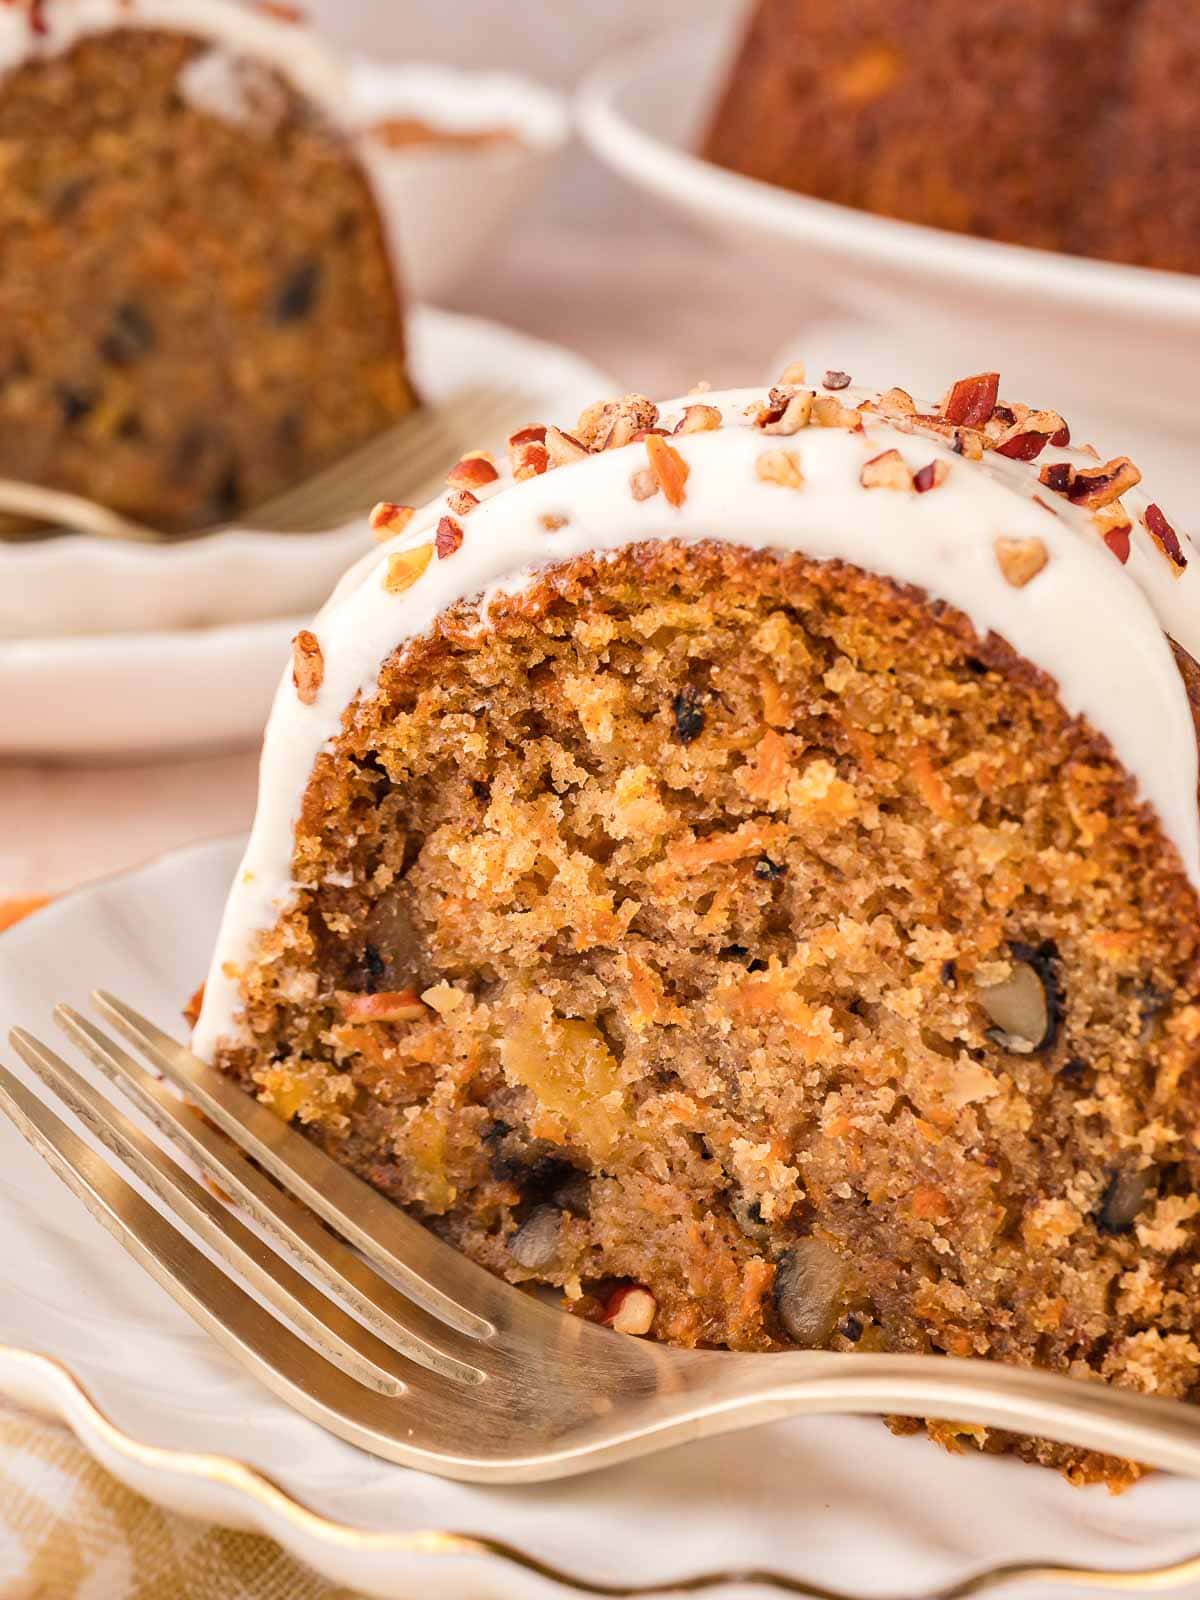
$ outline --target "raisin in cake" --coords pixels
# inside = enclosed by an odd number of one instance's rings
[[[426,509],[379,508],[384,545],[352,573],[297,644],[266,734],[259,810],[204,993],[194,1047],[378,1188],[510,1282],[560,1285],[572,1309],[680,1344],[762,1351],[798,1346],[990,1356],[1193,1398],[1199,1381],[1200,835],[1193,697],[1198,581],[1186,537],[1135,489],[1134,464],[1073,448],[1061,416],[999,401],[994,373],[965,379],[925,412],[902,390],[865,395],[836,372],[811,388],[793,371],[781,386],[653,404],[637,395],[591,408],[573,428],[527,427],[500,461],[469,455]],[[1137,1469],[1038,1441],[975,1431],[972,1440],[1119,1484]]]
[[[337,121],[345,98],[342,72],[303,27],[228,0],[40,0],[0,8],[0,474],[81,494],[172,532],[233,518],[363,442],[411,410],[398,289],[375,202],[351,135]]]
[[[1200,186],[1196,181],[1200,110],[1194,90],[1200,68],[1200,10],[1162,0],[1075,0],[1064,6],[1013,5],[1010,0],[935,0],[918,8],[891,0],[758,0],[704,144],[706,157],[734,171],[813,196],[901,219],[1047,249],[1193,273],[1200,272]]]

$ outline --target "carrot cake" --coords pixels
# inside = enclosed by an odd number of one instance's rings
[[[708,159],[745,175],[815,197],[909,221],[1057,251],[1200,274],[1199,105],[1193,87],[1200,76],[1200,9],[1168,0],[1074,0],[1067,6],[1014,5],[1011,0],[932,0],[918,8],[891,0],[757,0],[703,147]]]
[[[0,475],[78,493],[172,533],[230,519],[297,482],[406,414],[415,403],[406,370],[399,292],[375,201],[351,133],[338,121],[346,98],[342,70],[283,7],[243,6],[228,0],[6,0],[0,11]]]
[[[354,569],[296,645],[266,733],[258,817],[230,898],[199,1016],[194,1047],[388,1196],[511,1283],[557,1285],[571,1310],[677,1344],[769,1352],[794,1346],[993,1357],[1193,1399],[1200,1385],[1200,1085],[1200,815],[1197,807],[1198,581],[1188,537],[1138,491],[1135,464],[1071,446],[1063,417],[1001,399],[995,373],[961,379],[936,407],[791,369],[774,389],[598,403],[567,430],[531,424],[499,455],[467,455],[430,507],[379,507],[381,547]],[[1138,1469],[1054,1444],[968,1428],[964,1440],[1120,1485]],[[932,1421],[929,1432],[956,1445],[960,1428]]]

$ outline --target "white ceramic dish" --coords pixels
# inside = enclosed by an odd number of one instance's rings
[[[635,183],[756,255],[766,276],[783,274],[810,289],[815,303],[876,322],[879,350],[935,343],[957,351],[967,366],[980,350],[1044,403],[1065,410],[1108,393],[1122,413],[1136,413],[1194,450],[1197,436],[1196,374],[1200,367],[1200,278],[1057,255],[896,221],[789,192],[718,168],[693,153],[724,78],[740,18],[741,7],[721,26],[685,30],[644,42],[602,63],[579,90],[577,117],[581,133],[599,157]],[[1114,394],[1114,374],[1123,375],[1122,388]],[[797,330],[780,328],[781,340]]]
[[[331,1438],[293,1414],[229,1361],[91,1218],[5,1121],[0,1123],[0,1392],[64,1420],[113,1474],[150,1499],[183,1513],[268,1533],[335,1583],[389,1600],[557,1600],[580,1591],[625,1596],[681,1591],[707,1577],[720,1600],[761,1593],[770,1581],[718,1576],[759,1569],[793,1592],[917,1596],[986,1572],[983,1589],[1011,1580],[1023,1598],[1070,1588],[1065,1566],[1089,1569],[1079,1588],[1200,1594],[1200,1484],[1154,1477],[1123,1497],[1071,1489],[1059,1478],[1004,1458],[948,1456],[922,1439],[897,1438],[869,1418],[795,1421],[679,1449],[659,1457],[557,1485],[500,1489],[442,1482],[387,1465]],[[180,1007],[203,972],[241,841],[227,840],[193,848],[68,896],[0,937],[0,1036],[16,1022],[52,1038],[50,1011],[58,999],[85,1006],[92,986],[108,986],[178,1033]],[[1169,1575],[1160,1569],[1196,1557]]]
[[[235,531],[172,549],[130,547],[74,538],[23,546],[0,544],[0,750],[9,755],[67,758],[174,751],[250,742],[259,736],[292,634],[320,603],[341,573],[373,543],[361,522],[327,535],[287,536]],[[425,392],[435,401],[469,382],[516,380],[532,399],[530,418],[574,418],[585,405],[618,387],[613,379],[570,352],[487,322],[418,307],[411,321],[414,367]],[[5,624],[35,611],[40,596],[43,619],[63,626],[41,637],[5,637]],[[118,629],[81,633],[66,625],[73,617],[85,626],[93,607],[106,608]]]
[[[384,63],[356,59],[350,65],[351,119],[361,132],[363,150],[408,292],[418,300],[436,300],[461,278],[470,266],[495,245],[529,193],[542,180],[569,135],[569,116],[561,97],[528,79],[419,63]],[[395,118],[410,119],[451,138],[392,149],[371,132],[374,125]],[[513,135],[490,143],[454,143],[454,136],[481,132]]]

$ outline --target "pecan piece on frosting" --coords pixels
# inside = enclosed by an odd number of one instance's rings
[[[499,475],[493,463],[484,455],[468,455],[459,461],[451,470],[447,476],[447,484],[454,489],[473,491],[495,481]]]
[[[423,574],[434,554],[434,543],[428,542],[419,546],[394,553],[389,557],[383,587],[388,593],[399,594],[411,588]]]
[[[866,462],[860,472],[860,484],[867,489],[884,488],[909,492],[914,488],[913,477],[900,452],[893,448],[880,453]]]
[[[293,639],[293,681],[301,704],[309,706],[315,703],[324,677],[324,662],[322,649],[316,635],[308,630],[300,630]]]
[[[925,493],[941,486],[949,476],[950,469],[947,463],[939,459],[935,459],[919,469],[913,476],[913,487],[919,493]]]
[[[1178,534],[1168,521],[1157,504],[1151,504],[1146,507],[1142,520],[1156,543],[1172,564],[1176,576],[1186,568],[1187,562]]]
[[[1070,502],[1095,510],[1110,504],[1142,480],[1140,471],[1128,457],[1117,457],[1095,469],[1080,469],[1075,471],[1066,492]]]
[[[778,449],[764,452],[756,459],[756,473],[759,480],[794,489],[802,488],[805,480],[799,456],[795,452]]]
[[[1047,550],[1041,539],[1000,537],[995,540],[994,547],[997,562],[1007,582],[1018,588],[1023,588],[1046,567],[1049,558]]]
[[[722,416],[719,408],[703,403],[694,403],[687,406],[674,430],[675,434],[684,434],[718,430],[722,424]]]
[[[939,410],[945,420],[953,424],[976,428],[980,428],[990,419],[997,400],[999,379],[999,373],[984,373],[958,380],[952,387]]]
[[[763,433],[775,436],[790,436],[807,427],[811,419],[815,395],[812,390],[792,390],[777,386],[770,391],[767,405],[757,416],[756,425]]]
[[[589,452],[580,440],[568,433],[555,427],[548,427],[545,431],[544,443],[551,469],[558,468],[586,457]]]
[[[438,523],[435,539],[436,553],[439,559],[444,559],[455,553],[463,543],[464,531],[460,523],[450,516],[443,516]]]
[[[415,514],[415,508],[390,502],[379,502],[370,513],[369,526],[373,534],[381,540],[391,538],[405,530]]]
[[[631,442],[635,434],[655,426],[658,419],[658,408],[651,400],[639,394],[629,394],[620,398],[598,403],[586,409],[581,415],[574,434],[589,451],[596,451],[619,447]]]
[[[863,425],[862,414],[856,409],[846,407],[832,394],[826,395],[814,396],[811,409],[811,420],[818,426],[828,428],[842,428],[852,431],[862,431]]]

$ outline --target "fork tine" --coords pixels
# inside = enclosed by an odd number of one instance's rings
[[[310,531],[332,525],[385,494],[414,499],[414,484],[438,483],[457,455],[480,440],[491,443],[504,428],[511,432],[518,411],[529,404],[522,391],[512,386],[497,390],[483,387],[466,388],[438,407],[419,411],[297,487],[284,492],[249,513],[249,521],[281,531]]]
[[[232,1268],[242,1274],[280,1313],[291,1320],[328,1358],[353,1378],[380,1393],[394,1397],[406,1389],[390,1351],[271,1250],[188,1174],[174,1163],[60,1057],[24,1029],[11,1030],[10,1045],[48,1087],[83,1122],[127,1168],[145,1183]]]
[[[346,1301],[373,1332],[409,1359],[459,1381],[477,1383],[483,1376],[479,1369],[441,1350],[438,1339],[450,1330],[404,1297],[331,1233],[310,1212],[286,1195],[221,1132],[196,1115],[184,1100],[158,1080],[100,1030],[70,1007],[61,1004],[54,1012],[57,1023],[93,1063],[167,1136],[233,1195],[266,1230],[303,1258],[325,1288]]]
[[[377,1266],[396,1277],[407,1295],[437,1318],[470,1337],[488,1339],[496,1333],[491,1322],[467,1308],[438,1286],[435,1277],[461,1286],[485,1304],[498,1288],[495,1279],[435,1238],[423,1226],[332,1159],[319,1148],[128,1005],[106,991],[95,991],[93,998],[99,1009],[156,1068],[195,1102],[220,1129]]]
[[[200,1327],[232,1357],[300,1413],[347,1440],[394,1461],[468,1477],[460,1462],[422,1448],[414,1436],[414,1420],[420,1416],[407,1406],[417,1395],[386,1399],[348,1377],[233,1280],[98,1155],[15,1076],[0,1065],[0,1108],[32,1147],[101,1224]]]

